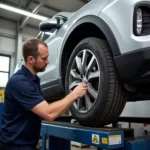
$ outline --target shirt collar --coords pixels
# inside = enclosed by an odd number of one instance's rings
[[[30,79],[35,80],[40,80],[38,76],[37,75],[33,75],[29,70],[30,69],[26,68],[23,64],[21,69]]]

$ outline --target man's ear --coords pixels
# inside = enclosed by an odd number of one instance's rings
[[[34,64],[35,62],[35,60],[33,56],[28,56],[28,60],[30,64]]]

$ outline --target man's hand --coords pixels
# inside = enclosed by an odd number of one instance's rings
[[[74,94],[75,98],[76,99],[85,95],[87,91],[87,89],[88,89],[86,84],[85,83],[81,83],[71,92]]]

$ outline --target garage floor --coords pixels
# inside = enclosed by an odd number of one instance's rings
[[[71,150],[96,150],[96,148],[90,147],[79,148],[75,146],[71,146]]]

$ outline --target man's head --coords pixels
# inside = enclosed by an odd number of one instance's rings
[[[28,41],[23,45],[23,47],[22,51],[25,63],[26,64],[31,67],[32,67],[33,70],[37,73],[37,72],[41,72],[44,71],[48,63],[49,63],[48,58],[48,47],[44,42],[37,39],[32,39]]]

